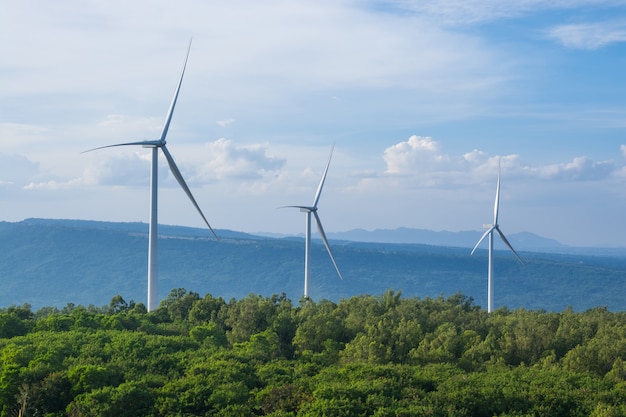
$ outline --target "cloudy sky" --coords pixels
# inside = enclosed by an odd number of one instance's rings
[[[82,1],[4,0],[0,22],[0,220],[17,221],[32,217],[148,222],[149,151],[140,147],[117,147],[81,154],[84,150],[114,143],[158,139],[189,41],[193,37],[187,70],[167,139],[169,149],[213,228],[254,232],[303,233],[304,214],[280,206],[311,204],[333,142],[336,146],[319,209],[326,231],[407,227],[449,231],[478,230],[491,221],[498,163],[502,165],[500,226],[506,234],[528,231],[572,245],[626,245],[626,0],[404,0],[201,1]],[[203,221],[160,160],[159,223],[203,227]]]

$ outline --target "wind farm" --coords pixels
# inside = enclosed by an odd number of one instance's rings
[[[125,146],[140,146],[151,149],[150,201],[150,209],[148,255],[147,310],[152,311],[158,307],[158,180],[158,164],[159,148],[162,152],[168,163],[171,172],[215,238],[219,239],[195,199],[166,145],[166,138],[180,91],[191,47],[192,40],[190,39],[185,58],[177,85],[169,107],[159,139],[150,141],[137,141],[103,146],[84,151],[83,153],[107,148]]]
[[[509,271],[500,262],[532,259],[511,235],[522,232],[538,233],[573,247],[613,248],[624,247],[626,142],[615,109],[615,82],[623,82],[619,56],[596,44],[583,48],[562,44],[560,61],[550,55],[549,66],[535,67],[533,57],[502,49],[503,44],[472,22],[475,38],[464,36],[446,26],[431,34],[440,42],[418,43],[411,41],[426,29],[416,14],[360,10],[376,24],[362,34],[354,24],[354,4],[342,4],[337,19],[310,18],[327,27],[331,21],[334,35],[343,42],[323,44],[316,30],[294,37],[287,19],[276,21],[277,34],[215,30],[198,19],[180,19],[165,30],[138,10],[131,22],[110,5],[111,20],[130,31],[103,38],[102,32],[87,34],[85,25],[72,25],[77,34],[68,40],[65,20],[50,28],[59,54],[40,59],[53,50],[35,42],[20,49],[7,43],[7,88],[0,92],[7,107],[3,114],[0,190],[0,220],[21,221],[27,217],[149,223],[149,239],[136,250],[142,257],[148,248],[148,302],[151,311],[165,295],[164,257],[162,228],[166,225],[201,226],[208,237],[219,238],[212,222],[225,229],[302,239],[305,265],[303,292],[301,272],[290,278],[307,297],[321,296],[318,266],[329,266],[331,283],[340,285],[337,275],[351,282],[359,277],[358,267],[346,260],[338,233],[359,229],[371,231],[401,228],[474,233],[465,247],[485,269],[490,312],[507,303],[500,292]],[[560,43],[552,36],[539,40],[524,31],[506,31],[537,58]],[[594,74],[581,84],[564,62],[590,63],[583,54],[603,60],[597,69],[610,68],[618,75]],[[574,92],[586,93],[601,80],[607,95],[572,101]],[[493,220],[478,221],[490,210],[495,172],[499,169]],[[83,22],[95,16],[87,7],[68,18]],[[315,199],[295,206],[304,216],[276,207],[305,201]],[[557,7],[574,19],[579,11],[562,5]],[[223,22],[232,22],[223,9],[212,11]],[[523,73],[533,94],[516,82]],[[519,204],[503,205],[510,190]],[[306,15],[279,8],[295,20]],[[512,20],[532,20],[525,10]],[[169,78],[175,91],[160,91]],[[200,259],[199,270],[210,270],[212,265]],[[22,13],[43,13],[14,4]],[[76,154],[88,148],[100,149],[85,156]],[[204,203],[206,196],[216,196],[215,203]],[[302,178],[311,178],[310,188],[303,186]],[[513,252],[513,256],[499,252],[500,247]],[[301,262],[302,249],[292,259]],[[505,182],[500,196],[500,174]],[[258,42],[248,48],[239,43]],[[29,22],[31,31],[42,29]],[[328,156],[329,144],[337,143]],[[567,148],[557,141],[567,139]]]
[[[525,263],[509,242],[500,228],[498,221],[499,210],[500,192],[501,161],[498,162],[498,172],[494,208],[493,223],[491,224],[484,225],[484,228],[487,229],[478,241],[472,250],[472,256],[478,247],[487,236],[488,238],[488,312],[491,313],[494,307],[493,300],[493,250],[494,242],[493,235],[496,231],[502,240],[513,253],[520,263],[524,264]]]
[[[305,247],[304,270],[304,285],[303,298],[309,298],[309,291],[311,239],[311,213],[315,217],[316,225],[323,243],[329,256],[340,279],[343,280],[343,277],[338,267],[322,225],[318,212],[318,204],[326,178],[332,157],[334,146],[333,144],[323,173],[311,206],[285,206],[285,208],[297,208],[302,212],[306,213],[305,234]]]
[[[0,19],[0,195],[0,416],[365,416],[428,415],[489,416],[626,416],[626,18],[626,2],[610,0],[542,1],[399,1],[134,2],[114,0],[103,2],[4,1]]]

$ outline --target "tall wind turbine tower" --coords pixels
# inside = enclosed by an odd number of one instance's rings
[[[157,283],[158,271],[158,260],[157,250],[158,228],[157,198],[158,192],[158,150],[161,149],[168,163],[170,170],[216,239],[218,238],[213,229],[208,222],[192,194],[174,160],[166,146],[166,138],[182,82],[191,46],[191,40],[190,40],[186,55],[176,89],[172,98],[159,139],[155,140],[123,143],[104,146],[92,149],[85,152],[111,147],[139,145],[143,147],[152,149],[151,160],[150,203],[149,242],[148,249],[148,283],[147,310],[152,311],[158,307]]]
[[[486,230],[473,249],[471,253],[473,255],[475,251],[482,241],[488,236],[488,310],[490,314],[493,310],[493,232],[497,231],[501,239],[509,248],[521,263],[524,264],[523,260],[513,248],[503,233],[500,229],[498,222],[499,201],[500,185],[501,165],[499,161],[497,182],[494,209],[494,217],[493,224],[483,225]]]
[[[317,212],[318,208],[317,207],[322,190],[327,174],[331,160],[334,147],[334,144],[330,152],[329,158],[317,189],[312,206],[287,206],[285,207],[299,208],[301,212],[306,213],[305,240],[305,256],[304,279],[304,298],[308,298],[308,289],[309,279],[310,261],[311,223],[311,214],[315,217],[317,228],[332,262],[338,274],[340,279],[343,279],[332,252],[326,236],[319,216]]]

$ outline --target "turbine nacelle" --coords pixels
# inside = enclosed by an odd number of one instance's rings
[[[144,148],[158,148],[163,147],[166,145],[166,141],[164,140],[157,140],[155,141],[147,141],[141,145]]]

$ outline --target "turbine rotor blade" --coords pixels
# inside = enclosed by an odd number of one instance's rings
[[[524,265],[525,265],[525,263],[522,259],[509,242],[503,233],[499,228],[500,227],[496,227],[496,229],[504,243],[505,243],[514,254],[520,262]]]
[[[499,162],[497,183],[495,200],[494,207],[494,220],[493,224],[496,225],[498,224],[499,198],[500,188],[500,181],[501,169],[500,160]]]
[[[219,240],[219,239],[212,227],[210,225],[196,201],[191,192],[174,161],[166,146],[162,146],[161,148],[166,158],[172,173],[189,198],[216,239]]]
[[[343,278],[340,272],[332,252],[324,231],[322,226],[321,221],[316,211],[312,211],[315,217],[318,230],[329,255],[334,266],[341,280],[343,280]]]
[[[142,141],[138,142],[132,142],[116,144],[103,146],[95,148],[90,149],[85,151],[82,151],[81,154],[89,152],[106,148],[125,146],[139,145],[149,147],[157,147],[162,146],[162,142],[160,141]]]
[[[282,206],[278,208],[297,208],[301,210],[311,211],[315,211],[316,210],[312,207],[306,206],[301,206],[292,205],[288,206]]]
[[[169,129],[170,124],[179,93],[183,79],[191,46],[192,39],[190,39],[187,52],[182,69],[178,83],[167,114],[166,118],[160,138],[161,141],[165,141],[166,136]]]
[[[334,143],[331,148],[330,154],[323,174],[317,190],[316,193],[313,204],[313,208],[316,208],[321,194],[322,190],[327,174],[331,160],[333,151],[334,149]]]
[[[497,227],[493,226],[487,230],[482,236],[477,243],[471,252],[471,255],[474,255],[473,254],[480,244],[480,243]]]

